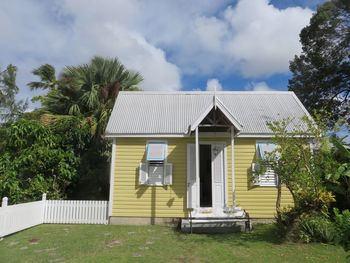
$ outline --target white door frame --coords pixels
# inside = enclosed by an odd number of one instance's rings
[[[223,145],[223,166],[224,164],[223,171],[224,173],[223,178],[224,182],[223,183],[223,187],[224,195],[223,193],[224,200],[223,204],[225,208],[226,207],[228,206],[228,186],[227,165],[227,142],[225,141],[204,141],[200,140],[202,141],[198,141],[198,149],[200,145],[211,145],[219,144]],[[196,212],[201,212],[200,201],[200,178],[199,176],[195,178],[197,179],[196,186],[197,194],[198,198],[196,204],[198,206],[193,209],[198,210],[194,212],[197,214]],[[213,189],[214,185],[212,182],[212,196],[214,193]],[[187,196],[189,196],[189,189],[187,186]],[[196,165],[199,164],[199,160],[194,160],[196,161]],[[204,211],[208,209],[209,208],[203,208]],[[189,168],[188,166],[187,173],[189,173]],[[212,173],[212,181],[213,179],[213,171]],[[191,142],[187,145],[192,144]],[[198,176],[199,174],[199,169],[198,171]],[[199,154],[197,155],[195,156],[199,156]],[[188,161],[189,157],[187,157]],[[197,169],[196,172],[197,174]]]

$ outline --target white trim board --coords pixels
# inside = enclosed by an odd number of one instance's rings
[[[108,139],[119,138],[177,138],[194,137],[194,135],[192,134],[108,134],[104,136],[104,137]],[[245,134],[237,133],[236,135],[235,133],[235,138],[271,138],[275,136],[272,134]],[[230,133],[228,132],[219,132],[215,133],[205,132],[200,132],[198,137],[214,136],[222,138],[225,137],[230,138]]]
[[[113,202],[114,186],[115,167],[116,151],[116,138],[114,138],[112,144],[111,162],[110,171],[110,188],[109,197],[108,212],[108,216],[111,217],[112,215]]]

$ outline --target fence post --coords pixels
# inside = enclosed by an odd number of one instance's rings
[[[7,197],[3,197],[2,200],[2,207],[7,207],[8,205],[8,198]]]
[[[47,194],[45,193],[43,193],[42,196],[42,220],[41,220],[43,224],[45,222],[46,206],[47,206],[46,203],[46,198]]]

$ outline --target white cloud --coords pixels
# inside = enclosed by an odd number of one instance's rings
[[[187,36],[191,36],[191,43],[184,41],[183,52],[179,56],[178,61],[193,70],[191,66],[193,59],[190,55],[192,52],[196,57],[195,72],[190,73],[204,74],[240,72],[244,77],[264,77],[278,73],[283,73],[288,71],[289,61],[293,58],[295,54],[299,54],[301,50],[301,46],[299,42],[299,34],[301,29],[307,25],[312,14],[311,10],[306,8],[294,7],[280,10],[276,8],[266,0],[239,0],[236,6],[228,6],[223,12],[221,16],[197,16],[194,20],[193,26],[188,29]]]
[[[213,78],[215,79],[209,79],[207,82],[206,90],[209,91],[221,91],[223,89],[222,86],[218,80],[218,79]]]
[[[274,91],[274,89],[270,88],[266,82],[252,82],[248,84],[245,88],[245,90],[252,91]]]
[[[181,77],[194,75],[205,78],[215,75],[220,76],[238,74],[255,79],[288,71],[288,61],[301,51],[298,34],[308,22],[312,14],[310,9],[297,7],[279,9],[270,4],[268,0],[239,0],[234,6],[228,6],[233,1],[225,0],[210,1],[194,0],[190,1],[182,0],[177,1],[151,0],[91,0],[87,5],[86,0],[27,1],[15,0],[1,0],[0,5],[0,66],[5,67],[9,62],[19,66],[18,82],[22,88],[34,78],[29,71],[41,64],[48,63],[55,65],[59,71],[66,65],[76,65],[80,63],[87,63],[90,58],[95,55],[118,57],[127,67],[141,72],[145,79],[141,86],[146,90],[176,90],[181,88]],[[25,87],[21,94],[22,98],[32,94]]]
[[[274,74],[288,71],[289,60],[291,60],[295,54],[299,54],[301,50],[298,36],[302,28],[307,25],[312,14],[311,10],[298,7],[289,8],[280,10],[269,4],[267,0],[256,0],[254,1],[240,0],[235,8],[230,7],[225,10],[225,20],[230,23],[234,36],[228,43],[227,48],[227,52],[236,63],[238,63],[241,71],[245,76],[251,77]]]
[[[168,60],[164,50],[151,44],[140,31],[134,30],[134,19],[141,11],[138,1],[117,1],[105,0],[102,5],[100,1],[90,1],[88,5],[83,0],[69,1],[57,1],[48,3],[33,1],[4,0],[0,2],[0,29],[2,33],[0,44],[0,66],[4,68],[7,64],[12,63],[18,66],[18,83],[21,88],[20,98],[31,96],[39,92],[31,93],[25,84],[34,79],[30,71],[44,63],[53,64],[59,72],[65,65],[76,65],[80,63],[87,63],[92,56],[97,55],[109,57],[118,57],[126,67],[140,72],[145,79],[140,86],[145,90],[177,90],[181,88],[181,80],[179,68]]]

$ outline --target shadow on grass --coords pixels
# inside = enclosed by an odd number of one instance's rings
[[[254,225],[252,232],[244,232],[222,233],[217,234],[215,233],[204,233],[200,234],[196,233],[192,234],[186,233],[181,233],[178,228],[174,228],[175,235],[181,240],[187,239],[193,242],[207,242],[210,240],[217,242],[220,242],[228,244],[249,247],[249,243],[262,242],[274,244],[282,244],[283,240],[279,236],[279,235],[275,226],[271,224],[267,225]]]

